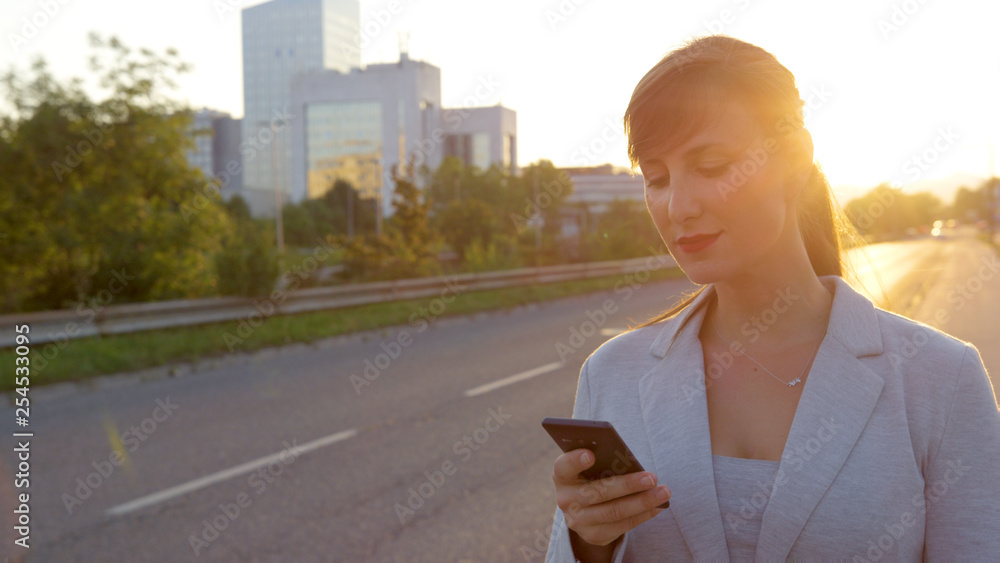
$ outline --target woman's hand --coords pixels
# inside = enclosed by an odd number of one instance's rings
[[[558,506],[563,511],[568,528],[586,543],[596,546],[608,546],[629,530],[656,516],[662,509],[656,508],[670,498],[670,490],[665,486],[656,486],[657,476],[647,471],[630,474],[613,476],[593,481],[582,478],[579,474],[595,462],[594,454],[588,449],[578,449],[563,454],[555,460],[553,478],[556,489]]]

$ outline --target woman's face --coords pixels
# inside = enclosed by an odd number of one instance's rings
[[[776,138],[762,136],[753,116],[739,104],[720,105],[719,113],[691,138],[675,148],[638,159],[644,179],[646,203],[655,225],[673,257],[691,281],[699,284],[712,283],[755,271],[775,273],[774,268],[781,268],[782,256],[795,241],[797,230],[787,194],[791,168],[779,148]]]

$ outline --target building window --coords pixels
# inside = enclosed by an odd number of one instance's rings
[[[475,133],[472,137],[472,145],[471,164],[483,170],[489,168],[491,162],[490,153],[490,137],[488,133]]]
[[[320,197],[330,189],[334,180],[341,179],[348,181],[359,191],[361,197],[378,197],[382,187],[382,123],[383,119],[381,103],[377,101],[320,102],[307,105],[305,118],[306,128],[307,192],[310,198]]]
[[[471,136],[467,134],[458,134],[454,135],[447,135],[444,143],[445,154],[449,156],[456,156],[462,161],[464,165],[468,166],[472,164]]]

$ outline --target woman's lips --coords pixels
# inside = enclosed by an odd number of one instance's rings
[[[677,242],[679,246],[684,252],[689,253],[697,252],[705,249],[712,245],[722,232],[718,233],[712,234],[702,234],[678,238]]]

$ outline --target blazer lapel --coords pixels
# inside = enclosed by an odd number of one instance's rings
[[[784,450],[775,487],[764,513],[757,549],[757,559],[785,559],[807,520],[845,462],[872,413],[884,383],[881,377],[864,366],[857,358],[881,353],[882,349],[874,305],[837,276],[821,276],[820,281],[834,293],[828,330],[808,374]],[[658,477],[672,489],[671,512],[695,560],[725,560],[729,559],[723,520],[716,495],[706,399],[703,351],[698,336],[704,315],[704,304],[715,290],[707,285],[694,301],[678,315],[666,321],[649,352],[663,359],[639,380],[640,406]]]
[[[882,353],[882,343],[874,307],[870,301],[858,293],[839,277],[828,276],[820,279],[835,292],[828,329],[806,381],[782,456],[775,485],[763,516],[756,554],[757,559],[785,559],[809,517],[834,480],[858,440],[874,409],[884,385],[883,378],[865,366],[858,358]]]
[[[702,349],[698,334],[705,309],[700,306],[711,294],[710,286],[689,306],[666,324],[651,348],[651,352],[663,359],[639,380],[640,405],[657,475],[662,483],[668,485],[672,492],[670,510],[695,560],[725,560],[729,558],[723,525],[716,495],[707,408],[704,394],[705,376]]]

